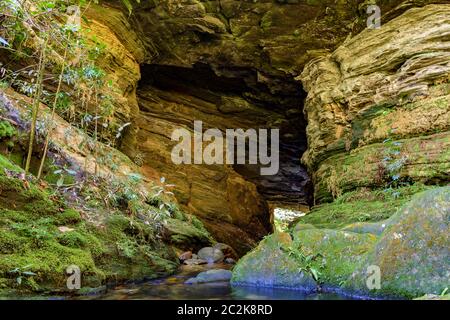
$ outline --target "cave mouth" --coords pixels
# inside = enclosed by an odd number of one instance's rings
[[[247,180],[253,182],[257,187],[258,191],[269,204],[272,210],[276,207],[306,208],[312,203],[312,184],[306,169],[301,163],[301,156],[307,150],[306,121],[303,114],[303,105],[306,95],[299,82],[289,75],[283,74],[265,74],[252,68],[230,67],[214,67],[200,62],[191,67],[170,66],[153,64],[148,64],[141,67],[142,78],[139,84],[137,92],[140,100],[147,96],[149,91],[157,90],[158,94],[163,93],[165,99],[171,99],[171,95],[183,94],[185,103],[193,107],[192,114],[207,124],[209,119],[219,119],[224,121],[214,120],[209,124],[211,128],[218,128],[224,132],[224,128],[234,129],[241,128],[245,130],[250,128],[263,129],[280,128],[279,159],[279,169],[278,174],[271,176],[261,176],[259,165],[233,165],[234,170]],[[236,106],[223,107],[223,98],[237,102]],[[180,124],[188,125],[187,116],[180,120]]]

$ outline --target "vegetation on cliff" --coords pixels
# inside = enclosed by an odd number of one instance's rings
[[[439,1],[382,1],[383,28],[364,30],[366,6],[374,1],[150,1],[128,0],[106,1],[69,0],[27,1],[5,0],[0,3],[0,286],[2,292],[66,292],[67,267],[74,264],[81,269],[83,286],[102,288],[104,284],[164,276],[177,270],[179,253],[192,257],[192,251],[216,242],[212,236],[244,255],[233,270],[232,284],[299,289],[309,293],[324,290],[345,290],[352,294],[397,296],[414,298],[427,294],[446,296],[449,274],[448,255],[450,156],[450,75],[449,44],[450,6]],[[180,167],[171,162],[172,132],[177,127],[187,128],[196,119],[211,128],[279,128],[281,133],[280,173],[272,177],[257,177],[254,167],[225,165]],[[283,231],[268,235],[273,229],[269,207],[297,205],[311,210]],[[367,286],[367,269],[374,266],[381,270],[381,287],[374,291]]]

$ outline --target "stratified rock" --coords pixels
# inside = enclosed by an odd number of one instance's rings
[[[142,79],[138,94],[140,112],[133,126],[137,131],[127,135],[127,144],[122,145],[130,156],[142,155],[144,169],[149,177],[165,176],[175,186],[175,193],[182,207],[200,218],[217,241],[229,244],[240,254],[246,253],[265,235],[271,232],[270,215],[265,200],[289,201],[308,205],[311,200],[311,184],[305,169],[298,160],[307,147],[304,135],[305,122],[303,118],[301,102],[305,96],[300,83],[293,78],[300,74],[306,62],[325,49],[334,48],[346,38],[347,34],[360,29],[353,24],[358,7],[355,3],[330,1],[318,3],[266,1],[226,1],[188,2],[175,0],[171,1],[147,2],[135,8],[133,15],[134,30],[141,30],[147,51],[146,62],[142,69]],[[237,128],[281,128],[280,171],[277,175],[262,177],[259,172],[260,166],[216,166],[196,165],[174,166],[170,156],[174,143],[170,137],[174,129],[183,128],[192,131],[193,120],[202,120],[205,127],[223,130]]]
[[[287,253],[286,249],[292,245],[292,240],[288,233],[276,233],[265,238],[258,246],[258,247],[239,260],[233,271],[232,285],[246,285],[275,288],[276,287],[288,288],[311,292],[316,289],[316,283],[310,274],[301,270],[296,260]]]
[[[361,187],[382,187],[391,181],[428,182],[448,181],[450,168],[450,108],[449,82],[450,68],[450,42],[448,36],[450,29],[450,5],[430,5],[412,9],[375,30],[365,30],[342,45],[334,53],[313,59],[299,77],[308,93],[305,108],[307,120],[308,150],[302,158],[313,175],[316,203],[326,202],[343,193]]]
[[[201,259],[205,260],[209,263],[214,263],[222,261],[224,259],[224,255],[221,250],[211,247],[206,247],[201,249],[198,253],[198,257]]]
[[[347,288],[368,292],[366,281],[368,277],[366,273],[369,266],[379,266],[381,273],[381,289],[372,291],[372,293],[397,295],[409,297],[416,297],[426,294],[439,294],[449,287],[450,271],[449,263],[450,259],[449,243],[450,217],[450,187],[443,187],[418,194],[391,218],[391,223],[374,248],[368,253],[367,257],[346,283]]]
[[[210,270],[203,272],[199,274],[194,278],[189,279],[184,283],[189,284],[197,284],[202,283],[217,282],[230,281],[230,280],[232,276],[232,272],[228,270],[220,269],[213,269],[215,270]]]

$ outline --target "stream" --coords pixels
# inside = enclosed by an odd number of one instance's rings
[[[233,287],[227,282],[216,282],[192,285],[183,283],[188,279],[196,276],[199,272],[211,269],[226,268],[230,269],[230,266],[222,264],[213,264],[215,265],[195,266],[182,266],[177,274],[164,278],[147,281],[142,283],[122,285],[109,289],[105,294],[78,297],[75,299],[123,300],[214,300],[348,300],[352,298],[344,295],[333,293],[319,293],[307,294],[299,290],[247,287]]]

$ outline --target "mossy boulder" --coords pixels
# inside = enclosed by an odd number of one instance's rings
[[[309,273],[302,271],[296,260],[290,256],[287,250],[292,244],[292,240],[289,234],[285,233],[277,232],[265,238],[258,246],[258,247],[239,260],[233,271],[232,284],[236,286],[241,285],[246,285],[264,287],[278,287],[296,289],[311,292],[316,289],[316,283],[313,278]]]
[[[369,266],[378,266],[381,271],[381,289],[372,293],[395,295],[409,297],[417,297],[427,294],[440,294],[445,288],[449,287],[450,271],[449,263],[450,257],[449,245],[450,201],[450,187],[446,186],[418,194],[392,217],[390,224],[375,246],[345,284],[346,287],[355,290],[368,292],[366,284],[367,275],[366,271]]]
[[[228,270],[220,269],[212,269],[214,270],[210,270],[203,272],[202,272],[195,277],[189,279],[184,283],[189,284],[209,283],[212,282],[221,282],[228,281],[230,280],[232,276],[232,272]]]
[[[302,255],[305,259],[300,262],[303,268],[313,268],[320,272],[319,282],[325,285],[338,286],[350,276],[359,265],[363,259],[365,254],[375,246],[377,238],[374,234],[360,234],[351,232],[323,229],[307,229],[295,233],[294,238],[295,248],[300,251]]]
[[[211,244],[213,240],[210,235],[202,225],[197,223],[200,221],[195,217],[190,216],[192,222],[169,218],[165,221],[164,226],[165,230],[165,234],[168,239],[168,242],[181,249],[186,250],[192,250],[199,249],[203,247]]]

